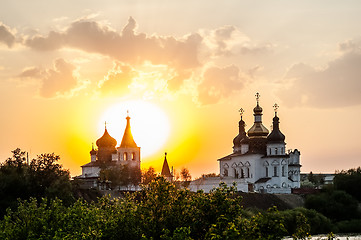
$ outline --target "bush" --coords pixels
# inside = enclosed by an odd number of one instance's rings
[[[336,224],[338,228],[338,232],[343,233],[361,233],[361,219],[354,219],[352,220],[348,220],[339,222]]]

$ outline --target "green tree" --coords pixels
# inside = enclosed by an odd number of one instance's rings
[[[360,192],[361,186],[361,167],[357,167],[359,168],[350,169],[346,171],[342,171],[336,174],[334,180],[334,186],[336,190],[341,190],[346,192],[354,197],[359,201],[361,201],[361,190]]]
[[[358,217],[358,204],[357,200],[350,195],[343,191],[329,191],[318,194],[310,195],[306,198],[305,207],[309,209],[313,209],[321,213],[332,220],[337,221],[350,219]]]

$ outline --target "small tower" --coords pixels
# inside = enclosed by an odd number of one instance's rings
[[[279,119],[277,115],[277,113],[279,106],[276,104],[273,105],[274,109],[275,115],[273,119],[273,127],[272,131],[267,138],[267,155],[270,156],[274,156],[285,155],[285,135],[280,131],[279,126]]]
[[[161,175],[169,181],[173,181],[173,175],[171,174],[167,160],[167,154],[165,151],[165,155],[163,164],[162,168]]]
[[[242,118],[243,118],[243,115],[244,111],[242,107],[239,111],[241,116],[241,120],[239,122],[239,133],[233,140],[233,151],[234,153],[239,152],[243,153],[242,154],[248,151],[248,140],[249,140],[246,134],[245,127],[246,125]]]
[[[126,164],[131,167],[136,167],[140,169],[140,147],[138,147],[134,140],[133,136],[131,132],[130,119],[129,114],[126,118],[127,122],[122,141],[120,145],[117,149],[118,153],[118,159],[122,164]]]
[[[91,158],[91,162],[95,162],[96,160],[96,156],[97,152],[94,148],[94,144],[92,142],[92,150],[90,152]]]

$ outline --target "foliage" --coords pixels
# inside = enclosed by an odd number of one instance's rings
[[[35,160],[34,158],[28,166],[26,160],[25,153],[18,148],[13,151],[12,150],[13,156],[7,159],[0,167],[0,197],[0,218],[5,214],[5,209],[9,207],[14,208],[16,207],[16,199],[28,199],[31,197],[35,197],[39,199],[46,197],[50,199],[58,198],[62,199],[67,204],[74,202],[70,180],[70,175],[68,171],[61,168],[63,167],[56,162],[61,158],[54,154],[39,154]]]
[[[149,167],[148,169],[143,171],[142,174],[142,183],[146,185],[150,183],[152,181],[157,177],[157,175],[154,168],[153,167]]]
[[[127,165],[115,165],[117,166],[107,167],[101,168],[99,175],[100,175],[100,180],[105,181],[110,181],[111,183],[111,189],[115,189],[120,186],[126,186],[127,188],[131,185],[135,186],[139,184],[141,180],[141,172],[139,168],[137,167],[131,167]]]
[[[336,223],[338,230],[338,232],[343,233],[360,233],[361,231],[361,219],[351,219],[353,220],[349,220],[341,221]]]
[[[33,198],[27,201],[21,201],[17,210],[13,211],[9,210],[4,220],[0,221],[0,239],[130,239],[165,239],[170,240],[189,239],[281,239],[286,232],[282,215],[275,209],[271,209],[267,212],[253,215],[246,214],[240,205],[240,198],[235,194],[236,190],[234,186],[228,187],[223,184],[208,195],[201,191],[193,193],[186,189],[177,189],[175,185],[158,176],[155,180],[144,186],[143,190],[137,193],[127,194],[124,198],[112,200],[105,196],[96,202],[88,203],[80,200],[69,206],[65,205],[61,200],[57,199],[50,201],[46,199],[40,200]]]
[[[312,209],[300,208],[294,208],[296,209],[287,210],[282,212],[285,220],[285,226],[290,236],[291,234],[302,231],[309,233],[310,234],[329,233],[330,231],[334,231],[334,227],[330,220],[326,217],[320,213]],[[305,217],[306,222],[296,222],[300,221],[301,215]],[[301,230],[296,228],[303,228]],[[299,218],[297,221],[297,217]]]
[[[359,168],[351,169],[344,171],[344,170],[336,174],[334,180],[334,186],[336,190],[342,190],[346,192],[357,199],[359,201],[361,201],[361,190],[360,192],[361,186],[361,167],[357,167]]]
[[[350,195],[343,191],[329,191],[318,194],[311,195],[307,197],[305,203],[305,207],[309,209],[313,209],[321,213],[332,220],[337,221],[355,218],[359,215],[358,210],[358,202]]]

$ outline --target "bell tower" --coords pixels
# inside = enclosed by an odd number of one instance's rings
[[[127,122],[126,126],[120,146],[117,148],[118,156],[118,162],[119,160],[121,164],[126,164],[130,167],[136,167],[140,169],[140,147],[138,147],[134,140],[131,130],[129,112],[126,118]]]

